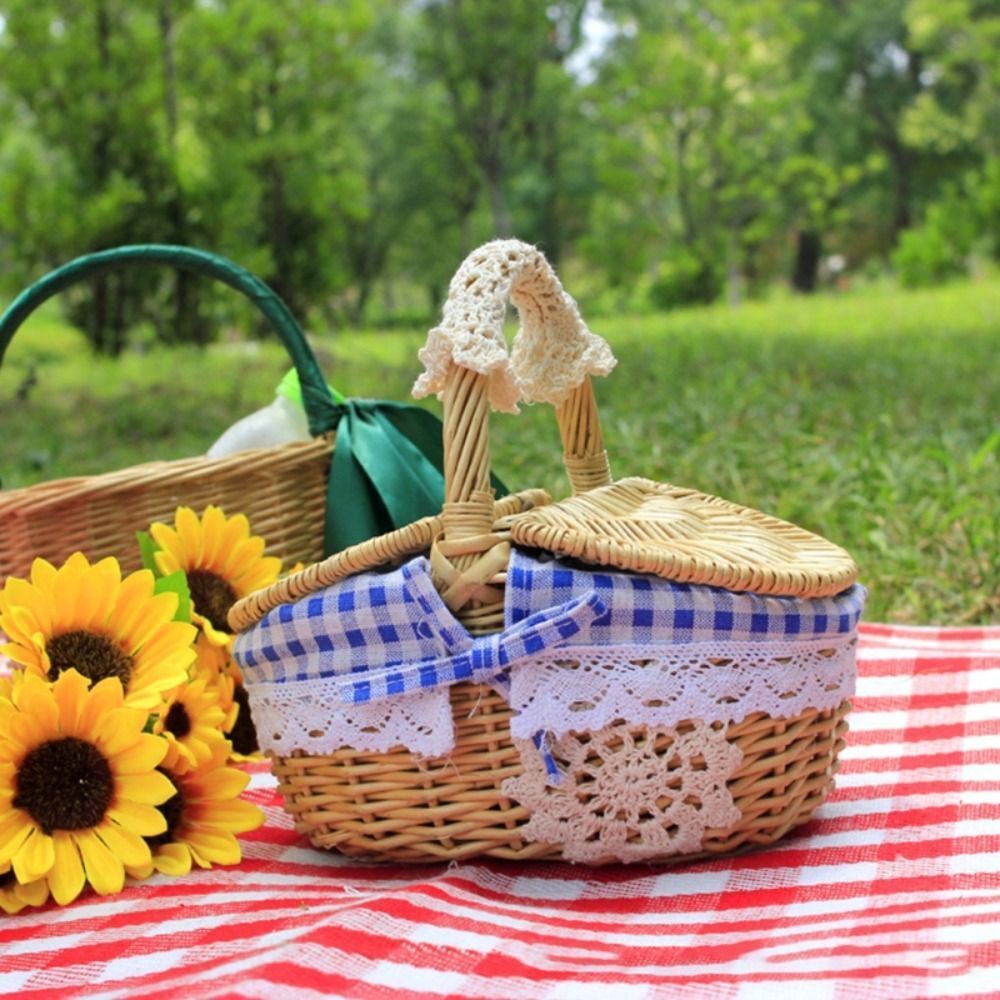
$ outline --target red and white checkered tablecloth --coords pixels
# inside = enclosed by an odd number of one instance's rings
[[[118,897],[86,896],[68,908],[49,907],[0,919],[0,995],[116,997],[366,997],[545,998],[549,1000],[650,1000],[667,997],[832,999],[1000,995],[1000,629],[939,629],[863,626],[859,689],[837,790],[810,825],[777,847],[731,859],[671,869],[642,866],[590,870],[559,863],[470,863],[424,866],[369,866],[314,850],[292,830],[264,766],[255,767],[250,795],[267,810],[267,825],[246,838],[243,865],[131,885]]]

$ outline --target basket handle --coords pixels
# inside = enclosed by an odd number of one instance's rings
[[[81,256],[54,270],[24,290],[10,305],[0,318],[0,361],[14,334],[26,318],[45,301],[78,281],[109,271],[136,265],[165,265],[210,277],[240,292],[253,303],[266,318],[283,343],[294,364],[302,390],[303,402],[311,435],[319,436],[336,427],[342,412],[329,390],[318,364],[301,328],[287,306],[268,285],[239,265],[221,256],[194,248],[164,244],[139,244],[118,247]]]
[[[539,250],[519,241],[494,241],[469,255],[452,281],[441,325],[431,331],[420,356],[427,369],[413,390],[417,396],[435,390],[443,401],[445,501],[442,509],[443,535],[432,550],[432,567],[445,600],[454,611],[489,603],[496,596],[489,582],[506,564],[506,545],[493,530],[488,424],[490,405],[516,412],[518,399],[545,400],[554,404],[563,448],[563,460],[575,494],[612,482],[590,375],[609,373],[615,362],[607,344],[586,328],[574,303]],[[517,307],[522,322],[509,358],[502,329],[508,299]]]
[[[488,489],[489,457],[487,418],[489,407],[516,413],[519,399],[555,405],[567,472],[575,494],[612,481],[590,378],[591,374],[607,375],[616,363],[606,342],[587,329],[572,298],[565,292],[555,272],[538,249],[517,240],[497,240],[481,247],[467,257],[451,282],[441,324],[430,331],[420,357],[426,368],[413,389],[417,397],[436,391],[444,402],[446,502],[467,502],[483,488]],[[508,300],[516,307],[522,322],[509,357],[503,332]]]

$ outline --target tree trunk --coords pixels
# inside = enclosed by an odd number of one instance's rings
[[[509,238],[512,233],[511,221],[503,189],[503,167],[498,155],[490,158],[484,165],[484,170],[494,225],[494,235],[499,238]]]
[[[175,51],[175,32],[176,26],[174,0],[160,0],[158,19],[161,47],[164,94],[164,110],[171,175],[170,181],[172,189],[167,211],[170,239],[173,243],[184,244],[189,242],[186,221],[185,200],[179,177],[177,138],[179,124]],[[182,343],[193,343],[203,347],[209,339],[207,326],[199,313],[199,285],[196,277],[184,269],[178,269],[174,275],[173,296],[173,339]]]
[[[811,293],[815,291],[818,283],[818,273],[822,250],[821,237],[819,233],[814,230],[799,230],[792,276],[792,285],[795,290],[802,293]]]
[[[110,323],[113,309],[111,283],[107,274],[100,274],[93,281],[93,296],[87,331],[92,346],[100,353],[111,353]],[[110,177],[110,148],[113,123],[108,119],[113,112],[113,105],[106,91],[102,89],[97,94],[101,114],[93,133],[91,152],[97,190],[103,190]],[[110,46],[111,24],[106,2],[99,0],[95,9],[95,48],[102,74],[106,76],[110,66]]]

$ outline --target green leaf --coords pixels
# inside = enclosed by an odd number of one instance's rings
[[[186,575],[182,569],[168,575],[157,578],[154,589],[155,593],[175,593],[178,597],[178,604],[174,619],[180,621],[191,622],[192,603]]]
[[[162,576],[155,559],[155,553],[159,551],[160,547],[154,540],[148,532],[139,531],[136,535],[141,557],[143,568],[150,570],[158,579]]]

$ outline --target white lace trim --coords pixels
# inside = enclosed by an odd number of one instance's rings
[[[724,724],[737,722],[758,711],[774,717],[790,717],[810,709],[833,709],[854,694],[857,634],[843,636],[809,641],[733,642],[715,641],[672,645],[570,647],[542,652],[511,666],[508,700],[515,711],[510,729],[515,740],[529,740],[540,730],[559,738],[568,733],[600,730],[619,719],[638,726],[664,727],[695,719]],[[421,690],[370,703],[346,705],[339,700],[338,685],[342,678],[333,677],[281,683],[259,682],[246,686],[261,748],[285,757],[295,750],[322,755],[347,746],[363,752],[385,752],[401,746],[421,757],[443,756],[454,748],[454,734],[448,687]]]
[[[740,821],[741,814],[726,783],[743,761],[740,748],[727,740],[725,726],[697,721],[674,729],[666,727],[643,729],[624,724],[606,727],[596,732],[567,734],[549,747],[564,776],[560,784],[549,784],[544,760],[530,741],[516,741],[525,769],[523,774],[503,781],[502,792],[530,810],[530,819],[520,832],[528,840],[561,846],[565,859],[596,865],[613,861],[632,862],[698,852],[708,829],[728,829]]]
[[[712,641],[671,645],[574,647],[544,651],[511,671],[512,736],[525,740],[541,729],[559,736],[570,731],[598,730],[617,719],[652,726],[672,726],[686,719],[702,719],[711,722],[737,722],[758,711],[776,717],[790,717],[810,709],[833,709],[853,694],[856,674],[856,633],[815,640],[752,642]]]
[[[340,702],[336,686],[341,677],[281,683],[257,683],[246,686],[261,749],[287,757],[295,750],[321,755],[346,747],[368,752],[386,752],[402,745],[418,756],[433,757],[448,754],[454,747],[453,722],[448,688],[444,687],[400,695],[384,701],[348,705]]]
[[[495,409],[516,413],[519,400],[558,404],[589,375],[607,375],[616,363],[607,342],[591,332],[581,318],[575,301],[567,294],[542,253],[533,246],[514,240],[489,242],[468,256],[452,280],[441,323],[430,331],[426,345],[418,354],[426,369],[414,385],[414,395],[420,397],[444,391],[452,365],[457,364],[487,376],[489,400]],[[508,298],[518,307],[521,325],[510,359],[503,333]]]

